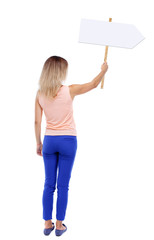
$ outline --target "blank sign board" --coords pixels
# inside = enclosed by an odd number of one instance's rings
[[[82,19],[80,25],[79,42],[85,43],[102,45],[116,47],[128,48],[132,48],[136,46],[139,42],[141,42],[144,38],[142,35],[134,25],[130,24],[119,23],[102,21],[86,19]]]

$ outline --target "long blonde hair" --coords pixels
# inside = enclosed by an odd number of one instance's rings
[[[43,94],[47,97],[50,98],[54,98],[62,84],[62,81],[65,80],[67,72],[68,66],[68,61],[63,58],[59,56],[51,56],[45,61],[41,74],[39,81],[39,87],[38,91]]]

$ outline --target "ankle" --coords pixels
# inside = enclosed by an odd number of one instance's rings
[[[52,220],[48,220],[46,221],[45,222],[46,227],[47,226],[52,224]]]
[[[62,221],[57,220],[56,223],[56,227],[62,227]]]

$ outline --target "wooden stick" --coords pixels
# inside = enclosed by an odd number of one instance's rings
[[[107,60],[108,48],[108,46],[105,47],[105,51],[104,62],[108,61]],[[104,76],[101,81],[101,89],[103,89],[104,81],[105,76]],[[109,18],[109,22],[113,21],[112,20],[112,18]]]

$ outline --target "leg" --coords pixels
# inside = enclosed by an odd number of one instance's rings
[[[46,226],[51,225],[52,214],[53,206],[53,197],[55,189],[57,173],[58,154],[59,153],[55,153],[49,154],[43,152],[44,163],[45,171],[45,179],[43,195],[42,199],[43,209],[43,218],[46,222]]]
[[[57,200],[56,211],[57,209],[56,216],[57,221],[56,224],[56,228],[58,229],[61,225],[62,227],[62,222],[65,218],[66,211],[68,200],[69,181],[70,181],[72,169],[76,153],[77,147],[77,140],[75,136],[67,136],[62,139],[61,140],[61,146],[62,146],[59,152],[59,158],[58,167],[59,171],[58,171],[57,190]]]

